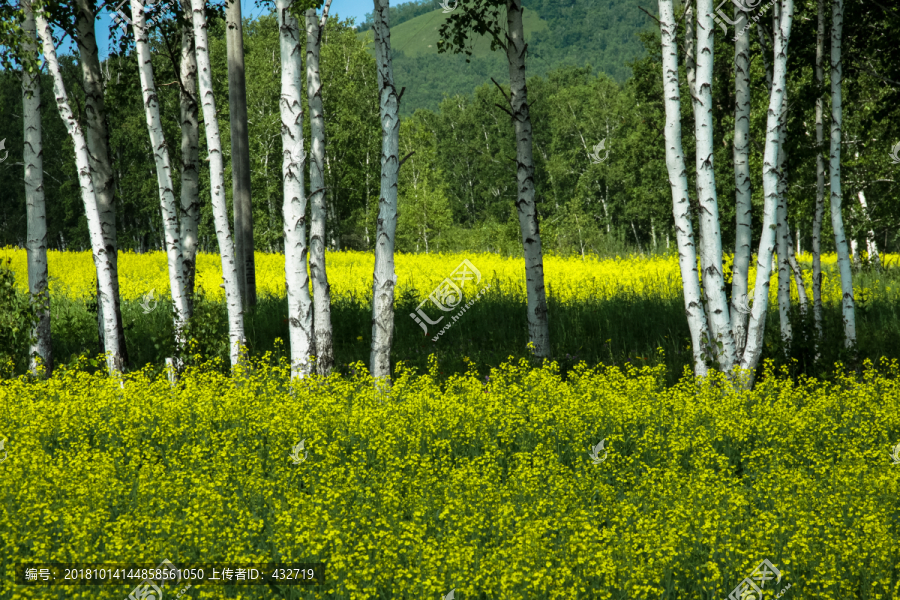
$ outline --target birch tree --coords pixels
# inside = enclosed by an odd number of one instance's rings
[[[112,306],[115,314],[118,342],[116,350],[127,364],[128,358],[120,306],[117,248],[115,185],[109,147],[109,135],[101,69],[95,33],[95,13],[92,0],[75,0],[77,41],[82,73],[82,82],[85,96],[83,131],[87,140],[91,170],[97,200],[104,243],[111,260],[110,274],[115,292]],[[106,317],[102,313],[104,303],[99,302],[100,286],[98,279],[98,324],[101,330]],[[105,351],[104,338],[100,335],[101,348]]]
[[[752,215],[749,152],[750,143],[749,132],[751,101],[749,70],[750,66],[749,47],[749,31],[743,27],[749,22],[742,10],[735,5],[734,10],[735,27],[739,28],[735,43],[734,67],[735,79],[735,118],[733,152],[734,170],[736,189],[735,201],[736,223],[736,233],[731,294],[731,316],[733,323],[736,354],[743,352],[746,336],[747,317],[748,311],[744,310],[747,300],[752,237]]]
[[[276,6],[279,31],[281,66],[281,92],[280,105],[283,154],[282,168],[284,197],[283,203],[286,289],[287,293],[292,377],[304,377],[310,374],[312,365],[311,357],[314,352],[313,339],[313,307],[310,295],[307,264],[306,229],[306,195],[304,183],[304,163],[306,159],[303,136],[302,78],[302,52],[299,23],[290,10],[291,0],[276,0]]]
[[[178,208],[174,194],[170,157],[163,130],[153,70],[148,31],[142,0],[131,0],[132,21],[145,115],[156,169],[171,294],[174,311],[174,328],[176,341],[183,342],[183,331],[188,312],[187,297],[184,284],[184,263],[182,245],[180,237],[180,222]]]
[[[830,195],[831,217],[837,253],[837,261],[841,279],[842,297],[842,314],[844,326],[845,345],[850,349],[856,345],[855,301],[853,289],[850,259],[842,214],[841,166],[840,162],[842,129],[842,78],[841,47],[843,20],[843,0],[832,0],[831,54],[831,123],[830,146]]]
[[[822,281],[821,264],[821,231],[824,214],[824,202],[825,164],[823,153],[824,143],[823,111],[824,97],[824,52],[825,30],[824,0],[817,0],[817,25],[815,71],[816,82],[819,88],[819,93],[816,99],[815,110],[816,152],[816,198],[812,234],[812,267],[813,271],[812,284],[814,321],[816,329],[817,337],[821,339],[823,332],[821,286]]]
[[[23,65],[22,80],[24,141],[23,148],[24,177],[27,209],[27,244],[28,278],[30,295],[41,303],[32,332],[33,341],[30,348],[30,371],[36,376],[42,374],[48,378],[52,373],[53,365],[49,302],[46,210],[43,183],[43,171],[40,73],[30,64]],[[25,17],[22,25],[24,33],[23,53],[30,57],[38,54],[35,20],[31,0],[23,0],[22,5]]]
[[[375,260],[373,283],[372,344],[370,359],[372,376],[377,379],[390,377],[390,350],[392,345],[394,329],[394,292],[397,280],[394,262],[394,253],[397,223],[397,201],[399,162],[399,95],[394,84],[390,40],[389,11],[389,0],[374,0],[374,36],[382,134],[381,183],[375,245]]]
[[[185,21],[182,25],[179,68],[180,84],[179,102],[181,137],[181,226],[180,235],[182,251],[184,286],[187,303],[186,319],[193,315],[193,300],[195,285],[200,201],[199,196],[199,112],[197,93],[197,65],[191,17],[192,13],[190,0],[180,0]]]
[[[517,195],[516,206],[524,255],[527,298],[527,316],[529,337],[535,358],[550,357],[549,318],[544,280],[543,256],[534,180],[533,136],[527,92],[525,58],[527,47],[524,36],[522,0],[488,0],[484,2],[461,2],[462,10],[451,14],[440,28],[439,53],[448,49],[471,54],[471,49],[466,49],[466,40],[470,31],[490,35],[492,51],[501,47],[506,53],[510,82],[509,97],[504,95],[508,108],[503,108],[513,122],[516,145],[516,167]],[[499,12],[504,6],[506,11],[506,30],[499,26]]]
[[[697,266],[697,257],[690,211],[688,178],[682,147],[680,96],[678,76],[678,49],[676,39],[676,23],[671,0],[659,0],[659,6],[662,48],[662,61],[666,122],[664,131],[666,148],[666,164],[672,191],[676,238],[680,268],[684,289],[684,302],[692,343],[694,371],[697,376],[706,376],[705,348],[708,337],[707,319],[701,296]]]
[[[204,124],[210,167],[210,183],[214,221],[221,260],[229,326],[229,340],[231,365],[234,370],[241,362],[243,349],[245,343],[242,300],[238,283],[237,261],[230,230],[224,188],[224,169],[220,135],[212,86],[212,74],[208,48],[207,22],[204,12],[204,0],[191,0],[194,36],[198,69],[199,90],[202,101]]]
[[[37,31],[42,43],[43,52],[49,72],[52,76],[57,105],[60,115],[73,142],[80,186],[86,214],[91,241],[93,257],[97,273],[104,327],[103,331],[107,365],[110,375],[114,375],[123,371],[123,361],[114,305],[117,290],[113,282],[113,264],[112,253],[103,235],[98,197],[95,193],[86,138],[70,107],[49,25],[42,12],[35,12]]]
[[[699,204],[700,252],[704,294],[708,311],[709,326],[713,350],[722,366],[728,371],[735,363],[736,357],[723,271],[721,234],[718,205],[713,166],[714,143],[713,134],[712,88],[714,41],[713,0],[697,0],[697,20],[696,97],[694,103],[696,150],[695,156],[696,172],[696,184]]]
[[[774,39],[772,81],[766,124],[766,137],[763,164],[764,215],[757,259],[757,267],[753,306],[751,310],[746,345],[740,364],[742,370],[756,369],[761,354],[768,303],[772,260],[776,239],[778,191],[778,155],[781,148],[780,125],[785,99],[787,60],[787,54],[794,9],[793,0],[782,0],[781,11],[778,23],[778,36]]]
[[[231,141],[232,180],[235,234],[235,247],[238,278],[243,306],[250,307],[256,304],[255,258],[254,250],[249,143],[241,4],[240,0],[227,0],[226,11],[226,43]]]
[[[326,213],[325,180],[324,176],[325,162],[325,128],[322,97],[322,86],[319,69],[319,58],[322,32],[327,21],[330,0],[326,1],[320,21],[315,8],[308,8],[305,14],[306,26],[306,74],[311,136],[311,155],[309,163],[311,196],[310,201],[312,219],[309,240],[310,252],[309,263],[313,282],[314,328],[317,373],[324,376],[331,372],[334,360],[331,315],[331,298],[325,259]]]

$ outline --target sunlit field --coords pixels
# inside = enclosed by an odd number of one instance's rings
[[[691,359],[677,259],[673,254],[595,259],[544,257],[552,354],[564,374],[577,363],[645,366],[666,365],[666,382],[677,383]],[[435,354],[441,374],[466,373],[472,365],[483,376],[510,358],[530,358],[525,313],[524,267],[522,260],[490,254],[399,254],[396,259],[395,334],[392,359],[424,372],[429,354]],[[811,310],[804,315],[795,302],[793,346],[785,350],[778,332],[778,312],[769,310],[764,358],[792,373],[829,377],[837,361],[857,370],[865,359],[896,357],[900,342],[900,271],[895,254],[884,257],[885,270],[862,268],[855,273],[859,350],[851,354],[843,348],[840,311],[840,282],[833,255],[824,256],[823,300],[825,307],[825,341],[815,347]],[[165,255],[160,252],[141,254],[126,252],[119,255],[122,307],[130,369],[161,365],[175,352]],[[65,363],[100,350],[97,331],[94,269],[90,252],[49,252],[52,323],[57,360]],[[371,334],[371,286],[374,258],[370,253],[334,252],[326,254],[332,297],[336,368],[346,374],[358,360],[368,365]],[[259,304],[245,315],[248,344],[252,356],[286,357],[288,333],[283,254],[256,253]],[[219,256],[201,253],[198,258],[198,341],[194,351],[204,359],[221,357],[223,369],[227,368],[227,329]],[[437,336],[443,322],[425,331],[411,316],[424,300],[423,310],[436,318],[438,313],[427,297],[466,259],[474,270],[461,291],[469,298],[485,287],[485,292],[450,329]],[[21,292],[27,289],[26,251],[9,248],[0,251],[0,260],[9,260]],[[803,255],[807,290],[811,296],[810,255]],[[773,274],[770,296],[773,307],[777,285]],[[725,270],[730,283],[730,262]]]

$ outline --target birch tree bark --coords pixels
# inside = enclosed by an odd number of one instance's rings
[[[824,201],[825,163],[823,154],[824,142],[823,116],[824,92],[824,51],[825,29],[824,0],[817,0],[818,19],[817,24],[815,75],[817,83],[821,90],[816,100],[815,113],[816,145],[816,200],[812,234],[813,281],[812,281],[814,319],[818,339],[823,336],[821,286],[822,282],[821,263],[821,229],[824,216]]]
[[[694,103],[696,148],[696,182],[699,205],[700,247],[700,257],[705,298],[708,310],[709,325],[713,351],[722,369],[728,372],[736,362],[735,345],[722,268],[722,255],[721,232],[713,163],[714,145],[713,128],[712,93],[714,38],[713,0],[697,0],[697,30],[696,93],[697,99]]]
[[[286,283],[287,293],[292,377],[306,377],[312,371],[313,339],[313,306],[310,296],[306,240],[306,195],[304,183],[304,164],[306,157],[303,138],[302,75],[302,52],[299,23],[290,11],[291,0],[277,0],[276,4],[279,33],[281,64],[281,94],[280,105],[283,158],[282,166],[284,199],[283,203]]]
[[[749,69],[749,30],[744,30],[744,24],[749,23],[745,16],[743,24],[740,17],[746,14],[735,5],[734,10],[734,18],[739,34],[735,42],[734,70],[735,74],[735,121],[733,153],[736,194],[735,201],[736,223],[736,236],[732,275],[731,302],[731,315],[737,356],[743,352],[746,337],[749,271],[752,237],[752,222],[751,187],[749,157],[749,126],[751,103]]]
[[[793,0],[782,0],[781,13],[778,25],[779,34],[775,41],[771,90],[767,115],[765,148],[763,167],[764,213],[759,249],[757,255],[757,269],[753,305],[751,309],[746,346],[741,359],[741,368],[752,373],[758,365],[763,343],[766,316],[768,308],[770,278],[776,239],[778,184],[777,164],[780,147],[779,125],[785,99],[787,54],[794,9]],[[747,379],[746,385],[752,384],[752,377]]]
[[[237,260],[238,280],[242,298],[242,306],[249,308],[256,305],[255,259],[254,250],[248,127],[241,4],[240,0],[227,0],[226,15],[226,48],[228,71],[229,108],[231,137],[232,179],[235,232],[235,249]]]
[[[662,60],[666,121],[665,128],[666,162],[673,198],[673,213],[675,221],[676,243],[679,254],[679,264],[684,290],[685,310],[691,335],[695,374],[702,377],[708,373],[705,358],[705,342],[708,338],[707,319],[701,297],[696,251],[690,209],[687,173],[682,147],[681,123],[676,34],[676,24],[671,0],[659,0],[659,6],[662,46]]]
[[[842,298],[842,314],[844,326],[845,347],[851,348],[856,345],[855,301],[853,289],[851,267],[842,214],[841,166],[840,162],[842,129],[842,75],[841,52],[843,17],[843,0],[833,0],[832,6],[831,55],[831,99],[830,172],[830,196],[832,227],[834,232],[838,266],[841,278]]]
[[[865,195],[863,190],[859,190],[857,195],[862,211],[864,220],[866,224],[866,241],[868,257],[871,262],[877,266],[880,264],[880,259],[875,236],[872,226],[872,222],[869,213]]]
[[[524,39],[522,0],[507,0],[507,33],[506,48],[510,79],[510,92],[509,105],[514,125],[517,151],[517,209],[525,260],[529,338],[533,346],[534,357],[545,358],[550,356],[549,322],[544,279],[542,245],[535,196],[533,156],[532,152],[533,138],[527,95],[525,57],[527,46]]]
[[[319,63],[321,36],[320,22],[315,8],[306,10],[306,76],[311,135],[310,180],[310,203],[312,219],[310,229],[310,270],[313,282],[314,328],[317,372],[326,377],[332,370],[334,361],[332,341],[331,306],[330,286],[328,281],[325,258],[326,214],[325,181],[324,175],[325,159],[325,131]],[[323,11],[323,25],[327,17],[327,4]]]
[[[114,306],[114,299],[117,293],[113,283],[113,263],[111,253],[103,235],[98,198],[95,192],[91,171],[88,147],[86,138],[68,103],[67,95],[49,26],[45,19],[39,12],[35,17],[38,35],[41,39],[43,51],[49,72],[53,78],[57,107],[74,145],[77,170],[90,234],[93,255],[100,291],[100,302],[103,310],[104,338],[107,366],[111,376],[121,372],[123,368],[123,361]]]
[[[197,66],[191,17],[192,13],[190,0],[180,0],[186,21],[182,26],[181,39],[181,54],[179,68],[181,85],[180,90],[181,166],[181,227],[180,236],[182,248],[184,287],[187,303],[186,319],[193,315],[193,301],[195,286],[200,201],[199,196],[199,110],[197,94]]]
[[[32,332],[34,340],[29,349],[29,370],[36,376],[51,377],[53,369],[53,362],[49,303],[46,212],[43,179],[41,102],[40,77],[38,72],[23,69],[22,78],[24,141],[23,150],[24,176],[26,199],[28,281],[30,294],[41,303]],[[38,54],[35,20],[30,0],[23,0],[22,5],[26,16],[22,25],[25,35],[23,50],[29,57]]]
[[[371,375],[377,379],[388,379],[390,375],[390,352],[393,340],[394,318],[394,291],[397,279],[394,270],[394,252],[397,222],[397,201],[399,162],[399,97],[394,84],[390,40],[389,13],[389,0],[374,0],[374,35],[382,133],[381,184],[375,244],[375,263],[373,277],[373,303],[371,363]]]
[[[168,266],[170,290],[174,309],[174,328],[176,343],[183,344],[183,331],[188,310],[186,293],[184,287],[184,267],[182,246],[180,236],[180,220],[174,192],[169,154],[163,131],[153,71],[148,31],[143,7],[142,0],[131,0],[132,21],[143,101],[148,131],[153,150],[158,183],[163,229]]]
[[[115,293],[112,302],[116,323],[118,343],[114,351],[122,357],[123,365],[128,362],[127,349],[120,307],[118,268],[117,259],[116,202],[112,163],[109,151],[109,138],[101,70],[95,34],[95,15],[92,0],[76,0],[76,18],[77,42],[82,71],[82,79],[85,96],[84,113],[85,119],[83,133],[87,140],[92,179],[97,200],[104,243],[111,262],[111,277]],[[103,330],[105,304],[99,300],[102,290],[98,279],[98,327]],[[100,334],[101,351],[108,351],[105,341],[105,334]]]
[[[242,362],[243,348],[245,343],[242,302],[239,286],[235,252],[230,231],[224,188],[224,169],[219,129],[212,86],[212,74],[208,50],[207,22],[204,12],[205,0],[191,0],[194,38],[195,42],[200,96],[202,100],[204,122],[210,167],[210,185],[214,220],[222,267],[229,325],[229,340],[231,365],[233,370]]]

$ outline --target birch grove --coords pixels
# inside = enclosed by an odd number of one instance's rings
[[[102,231],[100,212],[92,178],[87,141],[80,125],[70,107],[49,25],[39,11],[35,16],[37,32],[40,37],[48,70],[53,79],[54,91],[59,112],[74,145],[77,171],[92,245],[92,250],[100,292],[99,302],[102,307],[104,343],[108,372],[112,375],[122,372],[124,366],[114,305],[118,290],[113,283],[113,260]]]
[[[142,0],[131,0],[132,21],[143,100],[148,131],[154,154],[154,160],[156,169],[171,295],[174,311],[174,327],[176,342],[183,344],[183,331],[188,312],[187,297],[184,284],[184,263],[182,245],[180,237],[180,221],[174,191],[169,153],[164,134],[153,70],[148,31],[143,7]]]
[[[695,118],[697,190],[700,210],[700,258],[706,307],[701,299],[696,264],[696,252],[690,218],[687,175],[681,147],[677,57],[676,24],[671,0],[659,0],[666,121],[666,158],[672,192],[680,265],[685,295],[685,305],[693,346],[695,374],[706,374],[707,362],[715,358],[720,369],[728,373],[735,365],[748,372],[743,384],[752,386],[752,375],[760,359],[768,303],[769,281],[776,240],[775,231],[778,219],[780,127],[784,109],[788,45],[794,9],[792,0],[782,0],[774,43],[769,103],[767,116],[763,174],[764,209],[752,308],[740,298],[731,300],[738,312],[750,312],[743,349],[739,353],[735,340],[740,337],[741,316],[737,332],[730,316],[724,285],[721,237],[712,160],[713,148],[713,129],[711,88],[714,56],[712,3],[707,0],[697,1],[696,58],[692,56],[691,44],[687,44],[689,85],[692,89]],[[740,191],[742,181],[736,168],[736,179]],[[736,62],[736,68],[740,70],[743,63]],[[738,212],[739,220],[746,217]]]
[[[375,22],[373,27],[378,85],[382,144],[381,161],[381,183],[375,243],[375,261],[373,277],[373,306],[370,366],[372,376],[378,379],[390,377],[390,354],[394,333],[394,293],[397,280],[394,261],[397,221],[397,201],[399,162],[399,96],[394,84],[390,40],[389,11],[389,0],[375,0],[374,11]]]
[[[842,299],[842,315],[844,326],[844,338],[845,344],[849,349],[856,345],[855,301],[853,289],[850,257],[844,227],[842,212],[841,167],[840,163],[842,128],[842,76],[841,49],[843,18],[843,0],[833,0],[832,7],[831,52],[831,123],[830,146],[830,199],[831,217],[837,253],[837,261],[841,279]]]
[[[43,370],[43,375],[49,377],[53,370],[53,362],[50,323],[47,251],[47,224],[43,178],[43,150],[41,112],[41,96],[39,72],[23,67],[22,79],[24,144],[23,149],[24,177],[27,209],[27,250],[29,291],[33,298],[39,299],[37,318],[32,331],[33,342],[29,348],[30,360],[29,369],[36,376]],[[35,19],[32,9],[31,0],[23,0],[22,6],[26,15],[22,25],[25,36],[23,47],[24,54],[30,57],[38,53]]]
[[[202,101],[203,113],[210,167],[210,185],[214,220],[222,268],[229,326],[229,347],[232,370],[242,362],[242,355],[245,342],[242,301],[239,286],[235,252],[229,225],[224,186],[224,168],[220,136],[212,85],[212,73],[208,49],[207,21],[204,12],[204,0],[191,0],[194,36],[198,69],[199,90]]]
[[[327,273],[325,255],[326,218],[325,183],[324,173],[325,163],[325,131],[319,61],[321,39],[331,0],[323,8],[321,23],[314,7],[306,10],[306,75],[311,137],[311,155],[309,160],[311,221],[309,239],[309,260],[313,286],[315,355],[317,372],[324,377],[332,371],[334,360],[331,315],[331,293]]]
[[[302,78],[302,52],[299,23],[290,11],[291,0],[276,0],[276,7],[279,30],[281,73],[281,87],[280,108],[283,155],[282,167],[284,200],[283,205],[285,255],[285,267],[292,377],[304,377],[310,374],[312,366],[313,342],[313,306],[310,296],[306,239],[306,195],[304,183],[304,165],[306,158],[303,135]]]

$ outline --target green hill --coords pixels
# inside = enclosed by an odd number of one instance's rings
[[[631,74],[627,64],[643,55],[644,50],[636,34],[653,23],[631,0],[525,0],[524,17],[525,38],[529,45],[527,64],[529,76],[542,75],[563,64],[582,66],[590,64],[596,72],[604,72],[621,83]],[[493,78],[501,83],[508,82],[508,71],[503,51],[490,51],[490,37],[478,36],[472,44],[472,55],[468,64],[464,55],[438,54],[439,29],[448,16],[438,9],[401,22],[391,28],[391,40],[394,57],[395,83],[406,88],[401,105],[401,114],[405,116],[420,108],[436,110],[445,95],[470,94],[474,88]],[[370,29],[357,34],[361,39],[374,40]]]

